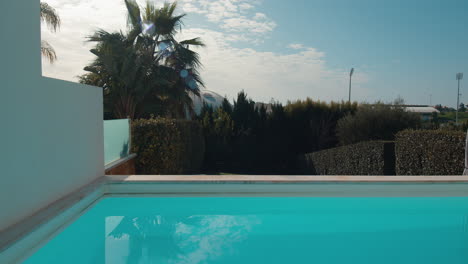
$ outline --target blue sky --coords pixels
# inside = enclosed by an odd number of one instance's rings
[[[377,100],[390,101],[401,95],[409,104],[429,104],[432,93],[432,104],[456,105],[456,72],[465,72],[468,79],[468,1],[454,0],[394,0],[390,1],[354,0],[291,0],[179,0],[179,12],[187,13],[186,28],[180,37],[200,36],[208,43],[207,48],[200,50],[204,67],[202,73],[209,89],[231,98],[243,89],[257,101],[279,100],[283,102],[307,97],[328,101],[347,99],[348,70],[352,67],[356,68],[353,96],[354,100],[372,102]],[[43,38],[48,40],[57,50],[59,61],[53,65],[43,62],[43,75],[62,79],[76,80],[75,76],[82,73],[82,68],[93,57],[89,53],[89,44],[83,44],[83,38],[96,28],[103,28],[110,31],[125,28],[125,8],[121,0],[48,0],[49,4],[56,7],[64,23],[59,33],[52,34],[43,28]],[[468,102],[468,92],[464,93],[462,84],[462,101]]]
[[[374,91],[370,98],[378,98],[380,94],[383,100],[390,100],[401,94],[409,103],[429,104],[429,94],[433,94],[433,103],[454,104],[456,93],[455,73],[459,71],[468,71],[468,1],[413,0],[409,1],[394,0],[390,1],[360,0],[351,1],[347,0],[312,1],[308,0],[296,1],[292,4],[288,1],[264,1],[265,12],[279,25],[271,37],[284,44],[285,40],[293,39],[297,42],[314,47],[326,53],[327,63],[332,67],[345,67],[349,65],[370,72],[372,77],[367,86]],[[275,45],[269,43],[266,48],[274,49]]]

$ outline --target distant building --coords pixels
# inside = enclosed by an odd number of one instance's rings
[[[195,114],[199,115],[203,106],[203,104],[206,104],[210,106],[214,109],[215,109],[219,108],[222,104],[224,97],[220,95],[215,92],[204,89],[200,89],[200,96],[194,95],[196,94],[190,93],[189,95],[191,98],[193,103]]]
[[[413,105],[409,106],[404,106],[404,109],[408,112],[412,112],[420,114],[421,117],[423,121],[428,121],[432,120],[434,113],[440,113],[440,111],[435,108],[431,106],[423,105]]]
[[[262,107],[264,107],[266,111],[267,114],[271,114],[272,112],[272,106],[274,106],[270,103],[266,103],[256,102],[254,107],[255,107],[256,110],[258,110]]]

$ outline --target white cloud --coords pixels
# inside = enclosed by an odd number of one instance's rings
[[[95,57],[89,51],[94,45],[86,41],[86,37],[99,28],[110,31],[125,29],[126,25],[126,13],[122,2],[122,8],[108,8],[115,2],[111,0],[66,0],[47,0],[47,3],[56,9],[61,19],[61,29],[56,33],[52,33],[43,25],[41,29],[42,39],[46,40],[53,46],[57,53],[58,59],[54,64],[50,64],[47,60],[43,60],[42,67],[45,76],[73,81],[77,81],[76,76],[80,75],[84,73],[83,68]]]
[[[275,23],[270,21],[266,21],[262,19],[254,19],[254,20],[243,17],[238,17],[234,18],[225,19],[221,27],[221,28],[226,30],[230,32],[241,32],[262,33],[267,33],[272,31],[276,27]]]
[[[247,3],[241,3],[240,5],[239,3],[239,8],[241,12],[245,12],[246,11],[254,8],[255,7],[251,4]]]
[[[303,47],[303,49],[293,54],[283,54],[272,52],[261,52],[251,48],[234,48],[225,39],[225,33],[200,29],[191,29],[184,31],[185,38],[200,36],[208,46],[197,50],[201,55],[204,66],[202,74],[208,89],[215,91],[232,99],[239,91],[244,90],[255,100],[267,102],[273,98],[285,102],[289,100],[303,99],[307,97],[328,101],[346,99],[348,90],[347,84],[349,72],[345,69],[333,69],[327,66],[325,54],[313,48]],[[362,85],[369,81],[368,73],[360,72],[353,77],[353,83],[356,91],[354,96],[359,97],[366,95],[367,91]]]
[[[297,50],[304,49],[304,45],[303,44],[293,43],[287,46],[289,47],[289,48]]]
[[[254,17],[254,19],[259,20],[267,19],[268,18],[265,14],[261,13],[256,13]]]
[[[207,88],[232,98],[241,90],[245,90],[254,100],[268,101],[272,98],[282,101],[301,99],[308,97],[324,100],[338,100],[347,98],[348,69],[334,69],[327,66],[325,54],[313,48],[298,44],[292,44],[288,47],[297,48],[291,55],[273,52],[259,51],[254,48],[240,48],[232,46],[232,41],[251,41],[253,33],[261,35],[274,29],[274,25],[265,20],[266,15],[257,12],[251,15],[252,21],[241,15],[228,18],[231,13],[239,14],[240,4],[249,3],[255,7],[255,2],[240,0],[215,1],[201,0],[180,0],[181,6],[187,9],[191,8],[196,12],[207,15],[213,12],[210,8],[220,8],[224,10],[220,27],[225,28],[224,32],[199,28],[186,28],[180,38],[201,37],[208,47],[197,50],[201,56],[204,66],[201,72]],[[57,8],[62,19],[62,29],[55,34],[51,33],[43,26],[42,35],[57,51],[58,61],[52,65],[43,60],[43,74],[48,77],[76,81],[76,76],[83,74],[83,69],[94,57],[89,51],[93,45],[85,42],[85,38],[97,28],[102,28],[110,31],[125,29],[126,16],[124,4],[116,5],[114,0],[48,0],[48,3]],[[370,79],[365,72],[360,71],[352,78],[356,97],[365,96],[368,91],[362,86]],[[213,2],[220,2],[215,6]]]
[[[232,38],[237,41],[244,41],[254,43],[258,43],[262,41],[258,39],[263,38],[275,29],[276,23],[265,14],[264,13],[254,12],[255,7],[259,5],[259,0],[216,0],[212,1],[206,0],[179,0],[178,2],[184,12],[190,13],[190,12],[204,15],[208,21],[214,23],[222,29],[237,34],[242,32],[242,36]]]

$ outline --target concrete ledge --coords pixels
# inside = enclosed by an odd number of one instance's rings
[[[464,176],[403,177],[367,176],[248,176],[234,175],[212,176],[204,175],[182,176],[156,175],[126,175],[119,176],[106,176],[106,195],[111,196],[171,196],[194,197],[198,196],[215,197],[304,197],[468,197],[468,177]]]
[[[105,176],[107,183],[129,183],[156,182],[191,183],[195,182],[226,183],[232,182],[239,183],[289,183],[310,183],[331,182],[335,183],[358,182],[399,183],[429,183],[468,182],[468,176],[276,176],[260,175],[258,176],[244,175],[162,175],[114,175],[110,176]]]
[[[105,166],[105,174],[108,175],[115,175],[122,174],[135,173],[134,160],[137,155],[134,153],[126,157],[115,161],[110,163]],[[119,173],[119,172],[123,172],[124,173]]]

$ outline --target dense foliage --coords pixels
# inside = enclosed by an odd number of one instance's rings
[[[184,118],[189,114],[193,114],[193,107],[189,93],[198,94],[198,87],[203,84],[197,70],[200,66],[199,54],[191,50],[189,46],[203,46],[202,42],[197,38],[181,41],[177,41],[175,37],[182,28],[182,19],[185,15],[175,15],[177,3],[165,4],[162,8],[158,8],[149,1],[142,10],[134,0],[125,0],[128,12],[128,33],[116,32],[110,33],[103,30],[97,30],[88,40],[97,44],[91,51],[97,57],[91,64],[84,68],[88,73],[80,77],[80,82],[91,85],[99,86],[104,88],[104,109],[106,118],[140,118],[155,115],[178,118]]]
[[[310,99],[289,103],[285,106],[278,103],[273,103],[266,105],[257,105],[242,91],[231,106],[226,99],[221,108],[214,110],[206,106],[202,110],[200,117],[205,133],[206,144],[205,171],[221,171],[237,173],[278,174],[286,174],[293,173],[297,155],[315,151],[335,146],[338,141],[335,135],[335,129],[337,121],[348,113],[355,112],[357,104],[339,103],[328,104],[314,101]]]
[[[205,145],[202,128],[198,122],[194,121],[175,120],[160,118],[152,118],[148,119],[140,119],[132,122],[132,152],[137,154],[135,165],[137,174],[184,174],[199,173],[204,159]]]
[[[421,125],[421,119],[419,115],[415,113],[406,112],[403,108],[397,106],[379,103],[371,105],[361,105],[355,114],[349,114],[338,121],[337,130],[337,136],[341,145],[346,145],[369,140],[393,140],[398,132],[406,129],[415,128],[419,128]]]
[[[406,130],[397,134],[396,139],[396,169],[397,175],[462,175],[464,168],[465,133],[457,131],[431,130]]]
[[[308,174],[327,175],[395,175],[395,162],[394,143],[383,141],[367,141],[325,150],[303,155],[299,159],[299,168],[304,169],[304,173]]]
[[[310,98],[303,101],[297,101],[292,103],[288,103],[285,108],[289,118],[294,141],[293,146],[297,153],[308,153],[312,151],[316,151],[330,148],[338,145],[338,139],[336,132],[338,121],[347,116],[353,116],[359,108],[357,103],[350,104],[346,102],[337,103],[335,102],[328,103],[312,101]]]

